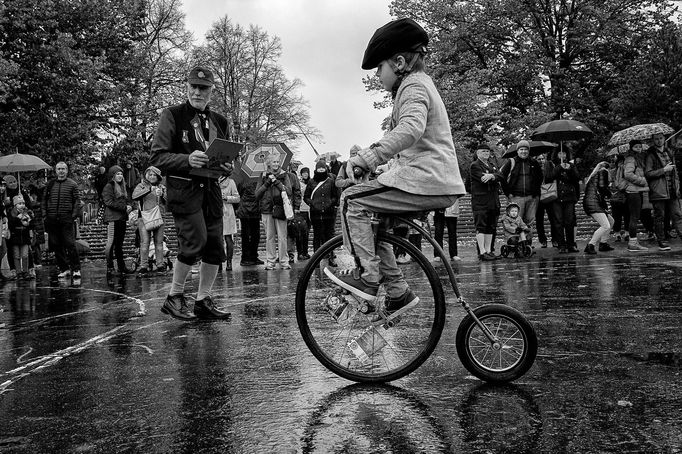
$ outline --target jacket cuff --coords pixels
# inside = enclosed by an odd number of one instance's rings
[[[371,149],[364,149],[359,151],[355,158],[359,158],[362,161],[363,167],[371,171],[375,170],[377,166],[381,164],[378,154]]]

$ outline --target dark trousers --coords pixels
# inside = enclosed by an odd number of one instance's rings
[[[564,248],[573,246],[575,241],[575,233],[574,229],[576,220],[575,209],[575,202],[565,202],[555,201],[553,203],[553,207],[556,224],[557,239],[559,246]]]
[[[661,241],[665,239],[667,231],[666,232],[665,217],[667,212],[669,215],[673,225],[677,230],[682,232],[682,210],[680,207],[680,200],[676,198],[675,199],[659,200],[652,201],[654,216],[654,226],[656,235],[658,240]]]
[[[242,258],[241,256],[241,261],[256,261],[258,257],[258,248],[260,240],[260,218],[240,218],[241,224]]]
[[[311,219],[313,230],[313,250],[316,251],[322,245],[333,237],[335,233],[335,218],[331,217],[321,217],[311,213]]]
[[[556,224],[554,214],[553,203],[539,203],[536,213],[536,227],[538,236],[538,240],[542,243],[547,243],[547,236],[545,232],[545,227],[544,218],[546,213],[550,228],[550,232],[552,241],[557,241]]]
[[[634,193],[627,193],[626,196],[627,206],[628,204],[629,217],[628,230],[630,238],[633,240],[637,239],[637,225],[641,215],[642,209],[642,192],[636,192]]]
[[[75,246],[75,234],[74,223],[70,221],[46,221],[45,226],[48,236],[48,246],[55,254],[55,259],[60,272],[68,270],[75,271],[80,270],[80,261],[78,253]]]
[[[108,234],[105,255],[108,268],[113,268],[114,255],[116,256],[116,260],[119,272],[125,271],[125,264],[123,252],[123,246],[125,237],[127,222],[126,218],[115,221],[110,221],[108,224]]]
[[[434,214],[434,229],[435,231],[434,238],[439,245],[443,247],[444,230],[447,228],[448,234],[448,247],[449,257],[451,258],[458,255],[457,242],[457,217],[446,217],[443,212],[436,211]]]
[[[612,201],[611,205],[612,211],[612,215],[614,219],[614,224],[612,230],[615,232],[619,232],[626,229],[626,227],[629,227],[630,215],[630,211],[628,207],[627,201],[621,202]]]
[[[306,221],[305,228],[300,231],[298,236],[295,239],[295,244],[298,255],[308,255],[309,235],[311,226],[311,222],[309,212],[304,212],[302,211],[298,214]],[[335,225],[335,218],[334,223]]]

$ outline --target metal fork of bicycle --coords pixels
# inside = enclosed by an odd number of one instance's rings
[[[445,324],[446,305],[444,292],[439,275],[431,263],[418,248],[404,238],[391,234],[383,226],[385,218],[374,222],[377,246],[381,241],[394,248],[401,248],[412,260],[400,268],[404,278],[420,299],[418,305],[396,318],[386,317],[383,307],[387,292],[382,283],[376,298],[370,301],[358,297],[339,287],[325,275],[324,268],[329,267],[328,258],[332,252],[339,269],[357,267],[357,260],[343,246],[340,234],[320,247],[308,262],[299,279],[296,296],[296,312],[299,329],[308,348],[323,365],[341,377],[358,382],[387,382],[403,377],[415,370],[427,360],[437,346]],[[404,223],[419,232],[432,247],[446,269],[454,294],[466,314],[457,330],[455,343],[459,358],[468,371],[484,381],[501,383],[512,381],[524,375],[533,365],[537,352],[537,338],[533,327],[517,309],[501,304],[484,304],[473,310],[460,293],[454,271],[444,252],[428,231],[408,218],[393,216],[394,220]]]

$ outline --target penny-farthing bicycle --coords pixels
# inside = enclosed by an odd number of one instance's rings
[[[443,250],[424,228],[412,221],[413,216],[381,215],[373,219],[377,246],[401,247],[411,259],[401,270],[412,291],[421,298],[419,304],[396,319],[377,318],[377,313],[381,313],[385,292],[382,284],[374,301],[365,301],[338,287],[324,272],[329,256],[333,253],[339,269],[352,269],[357,266],[356,259],[343,247],[341,235],[336,236],[318,249],[304,269],[298,283],[295,306],[299,328],[305,342],[312,353],[322,364],[341,377],[358,382],[385,382],[398,379],[412,372],[426,361],[437,345],[444,327],[446,307],[444,291],[438,274],[424,254],[407,240],[387,232],[386,226],[395,221],[401,221],[418,231],[433,247],[446,269],[455,295],[467,314],[460,324],[455,338],[458,355],[466,369],[475,376],[487,382],[508,382],[523,376],[534,363],[537,351],[537,339],[533,327],[517,309],[501,304],[485,304],[473,310],[460,294],[453,269]]]

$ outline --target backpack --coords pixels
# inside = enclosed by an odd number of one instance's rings
[[[614,177],[614,187],[618,190],[623,192],[626,188],[628,183],[624,176],[624,163],[622,162],[617,165],[616,171]]]

